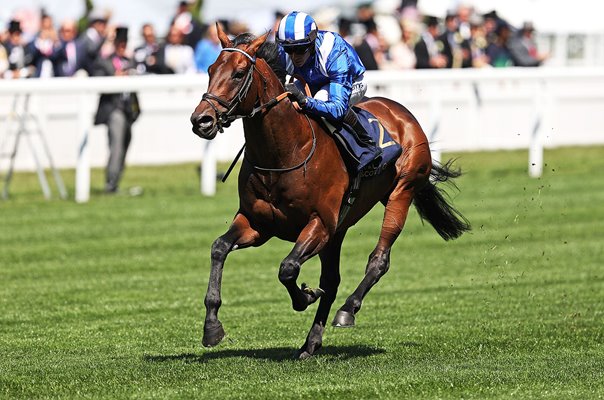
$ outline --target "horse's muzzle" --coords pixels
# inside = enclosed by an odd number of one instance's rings
[[[204,113],[197,113],[195,112],[191,115],[190,120],[192,124],[192,131],[201,138],[210,140],[214,138],[218,132],[218,128],[216,119],[212,116]]]

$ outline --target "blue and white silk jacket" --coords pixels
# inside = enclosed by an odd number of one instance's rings
[[[315,43],[315,52],[301,68],[295,67],[288,54],[279,46],[280,58],[289,75],[300,75],[308,84],[313,95],[328,84],[328,100],[325,101],[309,97],[304,109],[319,116],[338,121],[342,119],[348,110],[353,82],[362,78],[365,68],[353,47],[349,44],[337,33],[319,30]]]

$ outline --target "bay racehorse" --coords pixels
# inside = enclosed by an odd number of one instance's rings
[[[429,222],[445,240],[456,238],[470,228],[466,219],[446,201],[436,183],[446,181],[459,175],[449,164],[437,165],[432,163],[428,141],[417,120],[404,106],[385,98],[369,98],[357,105],[373,114],[404,149],[400,157],[379,175],[362,179],[354,203],[344,218],[340,219],[340,211],[351,180],[335,142],[321,122],[296,110],[284,91],[285,71],[279,65],[276,44],[266,41],[267,34],[256,38],[250,34],[243,34],[232,40],[219,27],[218,31],[223,50],[209,70],[209,86],[190,118],[194,133],[202,138],[210,140],[237,118],[243,118],[246,148],[238,179],[239,208],[228,231],[214,241],[211,250],[211,270],[205,301],[206,312],[202,344],[208,347],[217,345],[226,335],[217,314],[221,304],[221,282],[224,263],[229,252],[252,246],[260,246],[273,236],[296,244],[279,266],[278,278],[287,290],[296,311],[302,311],[320,298],[314,321],[304,344],[297,353],[296,358],[307,358],[321,347],[323,332],[340,283],[340,249],[347,231],[380,201],[385,207],[382,229],[377,244],[369,257],[364,278],[335,315],[333,326],[352,327],[365,295],[389,269],[391,247],[403,229],[410,206],[414,203],[421,217]],[[296,281],[303,263],[318,254],[321,261],[320,288],[313,289],[305,285],[299,286]]]

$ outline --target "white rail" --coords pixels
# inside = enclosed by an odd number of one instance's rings
[[[604,144],[604,68],[509,68],[505,69],[484,69],[421,71],[380,71],[367,73],[368,95],[389,97],[405,105],[414,113],[428,135],[434,149],[434,158],[438,159],[442,150],[452,151],[529,148],[529,172],[531,176],[540,176],[543,166],[543,146]],[[241,124],[236,124],[209,146],[191,133],[188,118],[207,88],[207,75],[165,75],[134,77],[60,78],[5,81],[0,82],[0,122],[7,114],[9,101],[16,95],[30,94],[33,101],[32,107],[45,121],[46,133],[52,135],[51,148],[58,149],[70,148],[77,149],[75,160],[66,153],[57,159],[59,166],[76,166],[76,201],[85,203],[89,198],[91,157],[98,166],[101,151],[95,143],[90,147],[93,114],[99,93],[139,91],[143,112],[140,121],[135,124],[135,140],[128,163],[136,164],[187,161],[204,158],[202,190],[206,194],[212,194],[215,189],[215,160],[230,160],[243,142]]]

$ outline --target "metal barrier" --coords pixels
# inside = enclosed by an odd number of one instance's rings
[[[604,68],[507,68],[503,69],[487,69],[367,72],[368,95],[388,97],[403,104],[412,111],[422,125],[430,140],[434,158],[439,160],[441,151],[466,151],[528,148],[529,152],[528,171],[531,176],[540,176],[543,166],[543,148],[567,145],[604,144]],[[58,78],[3,81],[0,87],[0,122],[3,117],[3,104],[10,104],[14,95],[30,94],[32,99],[31,109],[38,114],[44,128],[49,135],[51,151],[63,152],[62,157],[54,157],[60,167],[76,167],[76,201],[84,202],[89,199],[91,158],[94,165],[103,165],[98,135],[91,135],[93,117],[99,93],[138,91],[143,113],[134,127],[134,142],[128,158],[128,164],[183,162],[203,159],[202,193],[211,195],[215,189],[215,162],[231,160],[243,143],[242,124],[237,122],[210,144],[194,136],[190,131],[189,116],[207,88],[207,75],[163,75],[134,77]],[[17,168],[30,169],[26,161],[17,159]]]

